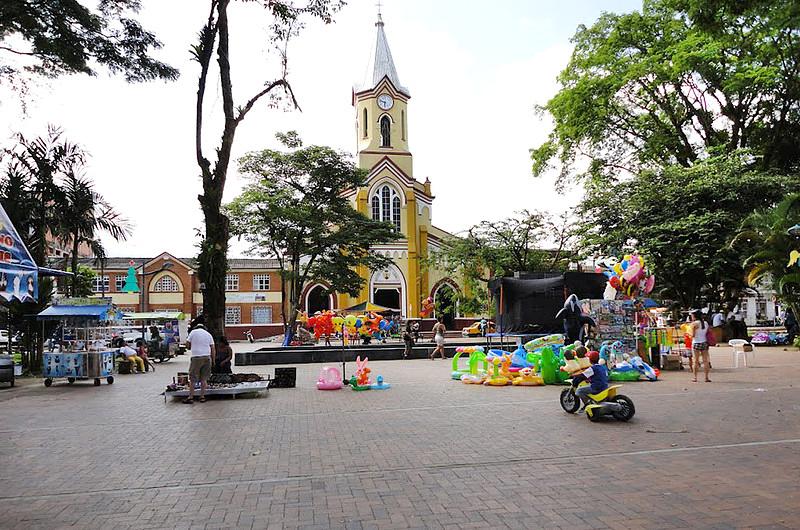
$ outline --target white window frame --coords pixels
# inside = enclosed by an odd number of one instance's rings
[[[262,274],[253,274],[253,291],[269,291],[271,286],[271,281],[270,274],[266,273]],[[263,287],[264,279],[266,282],[266,287]]]
[[[375,190],[370,199],[371,212],[373,220],[387,222],[393,225],[398,232],[401,230],[401,222],[402,198],[395,188],[387,184],[384,184]],[[395,198],[399,204],[399,208],[395,210]]]
[[[239,291],[239,274],[226,274],[225,279],[225,291]]]
[[[236,325],[241,324],[241,306],[225,306],[225,325]]]
[[[251,307],[251,323],[255,325],[264,325],[273,323],[273,308],[270,306],[260,305],[256,305]],[[261,311],[265,309],[268,313],[268,317],[265,322],[261,322],[257,321],[256,316],[257,311]]]
[[[106,292],[106,293],[110,292],[110,279],[109,275],[105,275],[101,276],[97,274],[93,279],[93,292],[97,293]]]
[[[126,276],[118,275],[116,276],[115,277],[115,291],[118,292],[123,292],[126,280]]]
[[[154,283],[152,288],[152,292],[169,293],[180,292],[180,285],[178,281],[173,277],[169,275],[165,275],[158,278],[158,280]],[[169,288],[165,288],[165,283],[170,283]]]

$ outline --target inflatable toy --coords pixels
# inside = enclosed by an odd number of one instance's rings
[[[457,348],[452,361],[452,367],[451,378],[454,380],[461,380],[463,375],[471,373],[472,361],[468,366],[468,368],[464,369],[459,368],[458,364],[460,357],[464,354],[469,354],[469,359],[471,360],[473,355],[478,353],[483,355],[483,347],[479,346],[462,346]],[[477,366],[476,368],[476,374],[477,372]]]
[[[511,365],[512,369],[533,368],[533,363],[528,360],[528,354],[524,347],[521,344],[511,355],[512,362]]]
[[[520,370],[520,376],[516,378],[512,381],[512,385],[517,386],[537,386],[544,385],[544,381],[541,376],[536,375],[531,368],[524,368]]]
[[[367,366],[368,362],[367,356],[362,362],[359,355],[356,359],[356,370],[354,376],[352,376],[356,378],[356,382],[358,386],[369,386],[370,384],[369,375],[371,371]]]
[[[461,380],[464,384],[481,384],[485,381],[486,377],[486,373],[476,374],[468,374],[470,373],[462,375]]]
[[[611,370],[609,374],[609,379],[612,381],[638,381],[640,376],[639,371],[633,369],[621,371],[616,369]]]
[[[630,363],[635,370],[646,378],[650,381],[657,381],[658,375],[653,368],[643,361],[640,357],[637,356],[630,359]]]
[[[318,390],[337,390],[343,387],[342,379],[340,371],[336,367],[326,366],[321,369],[319,377],[316,384]]]
[[[600,260],[596,271],[601,272],[609,279],[603,296],[605,300],[614,300],[620,292],[624,299],[634,298],[642,294],[649,294],[655,286],[655,276],[650,274],[643,257],[635,254],[626,255],[621,262],[615,258],[605,258]]]
[[[483,383],[484,385],[495,386],[504,386],[509,385],[511,381],[508,377],[503,376],[499,374],[500,359],[496,357],[493,363],[494,367],[493,375],[487,378]]]
[[[422,307],[420,311],[420,317],[426,318],[430,316],[433,312],[435,307],[433,298],[428,297],[422,301]]]
[[[357,381],[357,377],[354,375],[349,379],[349,384],[354,391],[363,391],[370,390],[371,388],[370,384],[364,385],[359,385]]]
[[[528,342],[524,345],[524,349],[530,353],[548,346],[557,345],[564,345],[564,334],[553,334],[534,339]]]
[[[376,379],[376,383],[371,385],[370,388],[374,390],[385,390],[391,388],[391,384],[385,383],[382,375],[378,375]]]
[[[555,355],[551,345],[541,349],[541,375],[546,385],[547,384],[555,384],[558,380],[556,373],[557,371],[557,364]]]
[[[597,328],[597,326],[594,320],[590,317],[583,314],[578,298],[575,294],[571,294],[566,300],[562,309],[556,314],[555,318],[563,320],[564,333],[565,337],[565,345],[579,340],[584,341],[586,332],[586,326]]]

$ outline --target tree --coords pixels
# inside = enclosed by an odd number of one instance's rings
[[[443,270],[452,275],[459,275],[463,278],[464,288],[460,294],[459,305],[462,312],[479,314],[488,311],[487,283],[494,277],[511,275],[517,272],[564,271],[574,257],[572,246],[574,239],[573,231],[574,225],[567,214],[556,216],[546,213],[523,210],[513,217],[498,221],[483,221],[467,230],[464,236],[447,239],[439,251],[430,255],[426,263],[428,267]]]
[[[239,162],[239,172],[250,177],[251,183],[227,208],[233,233],[242,237],[250,244],[249,253],[277,259],[281,272],[282,312],[286,342],[290,340],[301,304],[300,298],[304,288],[310,280],[327,282],[333,291],[357,296],[364,282],[358,270],[379,270],[389,265],[390,260],[372,250],[372,246],[393,241],[399,236],[391,224],[372,220],[354,209],[349,200],[341,195],[343,191],[363,185],[365,172],[357,168],[344,154],[327,147],[315,146],[303,147],[295,132],[277,136],[290,151],[266,150],[247,154]]]
[[[94,287],[94,282],[97,275],[92,268],[82,265],[78,265],[76,274],[68,281],[64,281],[64,291],[69,293],[70,296],[77,297],[88,297],[95,294]],[[69,273],[75,270],[68,266],[67,270]]]
[[[196,104],[195,142],[197,162],[201,172],[203,191],[198,197],[204,218],[204,226],[198,259],[198,275],[205,288],[203,295],[203,311],[209,331],[216,335],[222,333],[224,327],[225,277],[227,270],[227,252],[230,233],[229,220],[222,210],[222,202],[235,134],[238,127],[255,104],[266,96],[272,104],[279,104],[281,96],[287,97],[294,108],[299,108],[287,76],[287,47],[289,42],[303,27],[304,17],[318,18],[326,23],[332,22],[332,16],[344,3],[337,0],[309,0],[300,8],[290,1],[272,0],[251,0],[260,3],[271,18],[269,38],[281,58],[281,68],[279,73],[241,106],[235,107],[233,91],[228,10],[232,0],[211,0],[207,22],[199,33],[198,43],[192,49],[192,55],[200,66]],[[215,48],[219,73],[219,87],[222,99],[223,126],[219,145],[216,149],[216,160],[213,164],[205,155],[203,147],[204,115],[204,100],[208,77]]]
[[[629,180],[613,184],[590,183],[579,212],[581,248],[589,255],[621,255],[629,241],[635,240],[637,249],[646,256],[656,278],[656,288],[660,296],[677,301],[684,307],[695,307],[707,303],[721,303],[732,309],[746,285],[742,262],[744,257],[741,251],[730,247],[730,242],[744,218],[752,211],[769,207],[779,202],[787,192],[800,186],[800,176],[748,169],[748,158],[744,153],[700,161],[690,168],[671,166],[659,171],[644,171]]]
[[[754,287],[762,283],[770,282],[778,298],[791,307],[795,315],[800,314],[800,264],[790,264],[791,251],[800,251],[800,240],[789,233],[789,229],[800,222],[800,193],[794,193],[787,196],[773,208],[759,212],[754,212],[745,218],[731,243],[731,249],[743,249],[745,257],[743,265],[747,273],[746,279],[749,285]]]
[[[605,12],[592,27],[580,26],[573,38],[575,48],[569,64],[559,77],[562,88],[541,110],[551,114],[555,127],[546,142],[532,150],[534,175],[543,173],[555,160],[561,168],[561,185],[575,168],[575,162],[589,161],[588,175],[613,182],[621,174],[634,174],[643,169],[658,169],[674,164],[687,168],[708,157],[747,148],[755,155],[755,166],[789,171],[800,162],[800,43],[797,38],[800,27],[800,12],[792,0],[742,2],[737,0],[645,0],[642,11],[619,15]]]
[[[49,77],[77,73],[96,75],[96,65],[101,65],[113,73],[123,75],[128,82],[146,81],[158,78],[173,80],[178,77],[178,70],[151,57],[149,53],[160,48],[161,44],[152,33],[145,30],[132,16],[139,12],[141,0],[98,0],[96,10],[85,7],[79,0],[4,0],[0,5],[0,55],[3,59],[0,68],[0,83],[4,80],[13,82],[19,78],[22,71]],[[12,64],[12,57],[18,64]]]
[[[94,189],[91,181],[80,175],[81,166],[71,166],[66,174],[62,186],[65,201],[56,206],[64,210],[59,225],[59,238],[63,244],[70,246],[71,271],[78,270],[79,249],[83,244],[88,246],[96,260],[104,262],[106,257],[104,247],[97,237],[99,232],[108,233],[115,241],[124,241],[130,233],[129,223],[98,193]],[[71,295],[78,296],[79,277],[73,276]]]

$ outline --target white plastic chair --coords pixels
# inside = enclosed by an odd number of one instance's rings
[[[745,367],[752,365],[755,353],[755,347],[747,341],[742,339],[734,339],[727,342],[732,348],[733,360],[734,368],[738,368],[739,358],[740,354],[743,358]],[[746,352],[744,348],[746,344],[749,345],[753,351],[751,352]]]

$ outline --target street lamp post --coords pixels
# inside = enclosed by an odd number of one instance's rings
[[[147,291],[145,283],[145,277],[149,276],[153,276],[172,268],[173,263],[169,261],[165,261],[160,269],[150,272],[145,272],[145,265],[143,262],[141,269],[141,277],[140,310],[141,314],[145,312],[145,295]],[[145,341],[145,326],[144,319],[142,319],[142,325],[141,334],[142,341]]]

